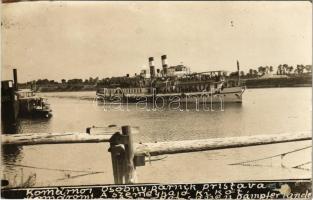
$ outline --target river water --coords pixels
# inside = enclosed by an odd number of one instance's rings
[[[192,106],[178,110],[163,108],[154,110],[140,109],[133,104],[121,107],[114,106],[110,107],[102,105],[92,100],[95,96],[95,92],[76,92],[40,93],[39,95],[48,97],[53,111],[53,117],[49,119],[20,119],[15,133],[66,132],[84,132],[86,128],[91,126],[126,125],[137,126],[141,129],[135,136],[135,142],[150,142],[213,138],[220,137],[307,132],[312,130],[312,88],[275,88],[271,89],[249,89],[245,91],[242,104],[225,104],[224,109],[220,110],[220,105],[215,105],[214,111],[206,110]],[[138,182],[182,183],[239,180],[283,179],[288,178],[311,178],[310,163],[299,170],[292,167],[303,164],[311,161],[311,148],[287,155],[282,161],[279,156],[246,166],[240,165],[228,165],[236,162],[256,159],[286,152],[311,145],[310,141],[298,142],[224,150],[180,154],[161,157],[162,159],[137,169]],[[28,146],[12,148],[4,148],[2,158],[4,166],[3,171],[3,176],[10,181],[10,186],[17,186],[32,176],[31,186],[66,185],[108,184],[113,183],[111,161],[107,144],[58,144],[52,145]]]

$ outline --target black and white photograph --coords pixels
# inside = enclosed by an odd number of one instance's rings
[[[1,191],[1,198],[14,199],[34,198],[67,199],[126,199],[148,198],[157,199],[312,199],[312,1],[35,1],[3,0],[1,6]]]

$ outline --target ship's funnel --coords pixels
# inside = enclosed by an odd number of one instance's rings
[[[154,57],[149,57],[149,67],[154,66]]]
[[[18,90],[18,84],[17,73],[17,69],[13,69],[13,73],[14,87],[15,90]]]
[[[167,55],[162,55],[161,58],[162,62],[163,74],[166,75],[167,75],[167,66],[168,68],[167,61]]]
[[[154,58],[153,57],[149,57],[149,63],[150,73],[150,77],[153,78],[155,77],[155,73]]]
[[[167,55],[162,55],[161,57],[162,63],[162,67],[166,65],[167,65]]]

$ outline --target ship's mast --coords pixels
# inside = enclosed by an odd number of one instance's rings
[[[240,81],[240,68],[239,61],[237,59],[237,64],[238,78],[238,85]]]

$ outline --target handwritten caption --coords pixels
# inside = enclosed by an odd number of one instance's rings
[[[96,186],[66,187],[37,188],[17,189],[5,189],[1,191],[3,197],[8,198],[62,199],[97,199],[101,198],[105,199],[110,198],[128,198],[132,199],[137,198],[175,199],[181,198],[214,199],[300,199],[310,199],[312,195],[311,192],[311,181],[305,182],[251,182],[229,183],[216,183],[194,184],[154,184],[132,185],[118,185]]]

